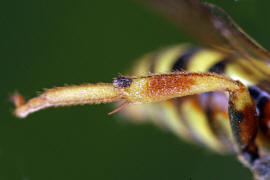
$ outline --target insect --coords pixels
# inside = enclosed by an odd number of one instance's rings
[[[153,119],[153,122],[167,128],[182,137],[193,142],[204,145],[216,151],[235,152],[241,162],[253,172],[256,179],[270,179],[270,158],[267,148],[269,144],[269,91],[269,67],[270,55],[267,51],[251,38],[221,9],[211,4],[203,3],[196,0],[147,0],[143,2],[159,11],[189,33],[201,43],[205,48],[188,45],[175,46],[149,54],[143,57],[132,71],[131,76],[117,76],[112,83],[87,84],[76,86],[69,86],[50,89],[25,103],[24,99],[20,94],[15,94],[12,99],[16,106],[15,115],[22,118],[33,112],[52,106],[61,106],[81,104],[107,103],[118,101],[124,101],[111,114],[123,109],[123,112],[136,121],[143,121],[143,118]]]

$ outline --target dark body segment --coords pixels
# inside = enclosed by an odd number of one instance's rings
[[[255,79],[254,81],[253,76],[257,76],[256,71],[252,71],[253,67],[246,64],[240,72],[243,72],[238,76],[233,74],[235,70],[242,66],[242,62],[235,57],[221,55],[211,50],[205,49],[195,46],[186,46],[179,46],[179,53],[175,53],[170,56],[171,52],[167,49],[162,51],[158,51],[148,58],[144,59],[143,62],[148,61],[152,63],[148,72],[153,73],[159,73],[180,71],[211,72],[219,74],[223,74],[233,77],[235,80],[246,81],[251,95],[255,102],[257,113],[259,113],[258,123],[259,121],[260,132],[266,135],[270,134],[269,127],[270,113],[267,113],[268,105],[270,108],[269,93],[256,87],[256,83],[261,81]],[[222,152],[229,152],[234,151],[232,143],[232,135],[228,113],[228,98],[222,92],[209,92],[203,94],[169,100],[170,104],[174,104],[176,111],[177,121],[188,133],[188,139],[192,141]],[[249,126],[253,126],[255,125],[248,122],[238,124],[239,131],[235,132],[245,131],[247,134],[240,134],[245,137],[240,137],[239,141],[250,141],[256,133],[253,128],[249,129]],[[163,118],[156,118],[154,121],[166,127],[170,127],[171,126],[166,124],[168,117],[159,116]],[[161,107],[166,111],[170,112],[171,106],[166,107],[166,101]],[[165,69],[158,68],[162,63],[167,64]],[[198,115],[189,115],[192,114],[185,109],[189,109],[192,113]],[[244,112],[239,112],[239,119],[241,113],[242,117]],[[166,82],[156,82],[158,85]],[[207,55],[207,59],[201,58]],[[170,57],[170,59],[164,59],[164,57]],[[248,85],[254,82],[253,86]],[[173,62],[168,65],[168,61]],[[206,60],[208,65],[204,65]],[[250,132],[252,137],[248,137]],[[139,68],[135,71],[138,72]],[[172,49],[176,47],[171,47]]]

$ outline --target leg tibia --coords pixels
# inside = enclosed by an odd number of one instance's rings
[[[132,103],[149,103],[163,101],[168,99],[190,95],[199,94],[212,91],[219,91],[223,92],[229,96],[229,114],[232,131],[237,151],[240,153],[243,151],[253,151],[252,153],[257,153],[254,152],[256,148],[250,148],[254,141],[257,131],[257,119],[255,106],[247,88],[241,82],[233,80],[225,76],[211,73],[196,73],[180,72],[182,73],[177,73],[153,75],[142,77],[129,78],[132,79],[130,86],[121,89],[123,97]]]
[[[50,106],[61,106],[81,104],[105,103],[123,99],[128,103],[148,103],[157,102],[179,97],[213,91],[220,91],[229,95],[229,114],[232,131],[238,152],[247,151],[251,151],[250,145],[255,143],[254,142],[257,130],[256,119],[256,112],[254,104],[246,87],[241,82],[235,81],[225,76],[211,73],[193,73],[183,72],[177,73],[152,75],[139,77],[117,77],[112,84],[89,84],[77,86],[70,86],[59,88],[49,89],[39,96],[30,100],[25,105],[22,97],[14,96],[13,99],[17,107],[15,113],[18,117],[24,117],[31,113]]]
[[[22,118],[26,117],[30,113],[52,106],[64,106],[82,104],[106,103],[121,99],[120,95],[119,95],[117,90],[110,84],[84,84],[86,85],[60,87],[47,90],[39,96],[29,100],[25,105],[23,97],[16,93],[11,99],[16,106],[15,115]]]

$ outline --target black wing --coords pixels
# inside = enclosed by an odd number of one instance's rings
[[[216,49],[225,53],[236,54],[244,57],[248,59],[255,58],[270,63],[270,53],[265,49],[258,43],[244,32],[242,28],[239,27],[225,11],[218,7],[212,4],[199,2],[198,0],[139,0],[144,3],[151,6],[155,9],[159,11],[171,20],[182,29],[192,36],[196,40],[200,43],[209,47]]]

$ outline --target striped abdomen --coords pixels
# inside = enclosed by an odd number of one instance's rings
[[[223,93],[217,92],[211,92],[197,95],[174,99],[160,103],[141,105],[131,105],[126,109],[129,119],[131,115],[137,121],[148,119],[159,125],[172,131],[183,138],[209,147],[220,152],[232,151],[233,147],[231,143],[231,133],[228,115],[228,102],[227,98]],[[225,74],[230,77],[241,81],[249,87],[251,94],[256,102],[258,111],[261,115],[263,110],[267,106],[269,99],[264,97],[269,93],[254,85],[260,84],[265,79],[265,75],[252,66],[247,60],[228,56],[212,50],[186,45],[175,46],[146,55],[136,64],[133,70],[133,75],[145,75],[151,73],[166,73],[176,71],[203,72],[212,72],[220,74]],[[263,105],[261,99],[263,99]]]

